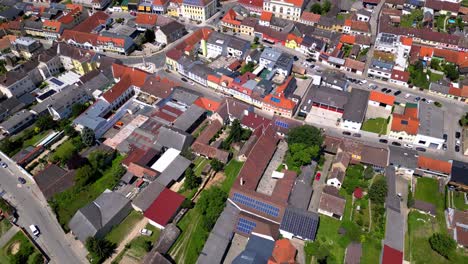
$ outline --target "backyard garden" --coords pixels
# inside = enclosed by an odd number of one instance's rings
[[[376,118],[372,119],[369,119],[364,122],[362,126],[362,130],[374,133],[381,135],[385,135],[387,134],[387,130],[388,120],[384,118]]]

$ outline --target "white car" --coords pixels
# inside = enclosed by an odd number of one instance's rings
[[[413,145],[409,144],[404,144],[404,147],[412,149],[410,148],[413,148]]]
[[[360,80],[361,85],[362,84],[366,84],[367,82],[367,80]]]
[[[189,84],[193,86],[194,85],[196,84],[192,81],[190,81]]]
[[[34,236],[38,236],[40,233],[40,232],[36,225],[30,225],[30,227],[29,227],[31,231]]]
[[[408,92],[405,96],[405,98],[408,98],[413,95],[410,94]]]
[[[146,229],[141,229],[140,232],[140,234],[147,236],[151,236],[153,232],[153,231]]]
[[[0,165],[4,168],[7,168],[9,166],[5,163],[3,163]]]

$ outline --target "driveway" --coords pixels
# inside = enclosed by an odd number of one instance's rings
[[[309,211],[316,212],[318,211],[319,204],[322,191],[326,184],[326,179],[328,175],[334,156],[329,154],[325,154],[325,161],[321,171],[322,172],[320,180],[318,181],[315,180],[315,174],[314,176],[313,189],[313,193],[310,204],[309,205]]]

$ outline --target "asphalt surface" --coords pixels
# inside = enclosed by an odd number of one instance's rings
[[[72,264],[87,263],[84,253],[83,248],[80,248],[69,241],[41,192],[31,179],[24,175],[17,165],[0,152],[0,158],[9,166],[6,168],[0,168],[0,189],[7,191],[3,198],[10,202],[17,210],[19,216],[17,222],[18,225],[23,227],[32,235],[30,231],[29,226],[33,224],[37,226],[41,233],[35,240],[37,243],[45,252],[51,260],[51,263],[57,263],[61,264],[66,263]],[[27,180],[26,184],[20,184],[18,180],[19,175]]]

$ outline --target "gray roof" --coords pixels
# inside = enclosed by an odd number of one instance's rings
[[[106,101],[102,100],[98,100],[83,113],[79,116],[73,121],[76,124],[83,125],[81,126],[87,127],[93,130],[97,129],[99,127],[107,122],[104,118],[100,116],[104,111],[106,109],[110,106]]]
[[[19,112],[18,112],[5,121],[0,124],[0,127],[4,128],[5,130],[9,131],[14,127],[25,120],[30,118],[35,115],[34,114],[27,110],[23,110]]]
[[[174,148],[180,151],[181,151],[187,148],[192,143],[193,139],[192,135],[189,134],[183,131],[173,127],[162,126],[159,130],[157,141],[158,144],[164,147],[169,148]]]
[[[365,9],[361,9],[357,11],[357,15],[358,14],[364,15],[369,17],[373,14],[372,13]]]
[[[460,161],[454,160],[452,164],[451,178],[450,181],[463,184],[468,185],[468,163]]]
[[[27,29],[42,30],[43,22],[39,20],[40,21],[25,20],[24,23],[24,28]]]
[[[191,162],[191,161],[179,155],[174,160],[157,178],[156,180],[160,183],[165,186],[169,186],[173,181],[177,181],[184,173],[186,169],[190,166]]]
[[[167,24],[164,25],[159,28],[165,35],[168,35],[174,32],[184,29],[185,27],[184,25],[176,21],[172,21]]]
[[[343,73],[334,71],[327,71],[322,74],[322,77],[321,81],[331,86],[337,86],[344,90],[345,90],[348,85],[348,81],[346,77]]]
[[[2,86],[8,87],[16,82],[25,78],[28,78],[28,73],[34,69],[36,69],[39,63],[37,60],[29,60],[16,69],[11,71],[8,71],[6,74],[0,75],[0,82]]]
[[[215,264],[222,263],[223,259],[232,239],[239,211],[235,206],[230,203],[227,203],[226,206],[221,214],[218,219],[209,236],[197,261],[197,263],[202,264]]]
[[[370,68],[375,68],[387,71],[391,71],[393,69],[394,63],[386,62],[375,59],[372,59]]]
[[[389,160],[389,164],[397,167],[401,167],[409,169],[415,169],[417,168],[418,158],[418,154],[416,150],[398,147],[390,145],[389,144],[390,155]]]
[[[80,241],[84,242],[88,237],[93,236],[101,229],[107,225],[117,215],[130,204],[130,200],[121,194],[116,192],[113,192],[109,190],[105,190],[98,198],[84,207],[78,210],[68,224],[74,235],[77,236]]]
[[[290,206],[286,208],[280,227],[280,230],[283,230],[293,234],[295,236],[301,237],[305,239],[313,241],[315,238],[317,232],[319,221],[319,217],[317,213],[311,212],[306,209],[298,209]]]
[[[199,95],[187,90],[183,89],[174,89],[171,95],[171,100],[185,105],[188,106],[192,105],[195,101],[196,100],[198,99]]]
[[[271,61],[276,62],[279,58],[281,56],[282,52],[272,48],[266,47],[268,48],[265,48],[260,57],[261,58]]]
[[[412,207],[416,209],[424,212],[429,213],[434,216],[436,215],[436,207],[434,204],[420,200],[415,200],[413,205]]]
[[[0,103],[0,113],[2,114],[6,114],[8,115],[13,114],[18,111],[25,107],[26,105],[18,100],[16,97],[12,97],[5,100]]]
[[[345,258],[345,263],[348,264],[357,264],[361,263],[360,261],[362,253],[362,247],[361,243],[353,242],[351,243],[350,243],[346,249]]]
[[[396,175],[395,168],[392,166],[388,166],[385,170],[385,175],[387,183],[388,188],[386,200],[386,207],[395,211],[400,212],[400,199],[397,195],[396,188]]]
[[[444,111],[432,104],[420,103],[419,106],[419,116],[418,114],[419,121],[419,125],[418,134],[432,137],[442,139],[444,132]]]
[[[429,90],[445,94],[448,94],[449,92],[450,87],[449,86],[436,83],[430,83]]]
[[[384,244],[389,246],[400,251],[404,251],[404,240],[406,225],[405,227],[404,217],[400,213],[390,209],[387,210],[387,214],[385,234]]]
[[[203,79],[207,79],[207,76],[210,74],[214,74],[214,72],[211,68],[204,64],[199,61],[196,61],[190,65],[190,69],[188,69],[188,71],[197,76],[202,78]]]
[[[193,104],[181,115],[174,121],[174,127],[175,127],[181,130],[186,131],[190,129],[197,120],[203,116],[205,112],[205,109]]]
[[[369,95],[369,91],[364,90],[355,88],[351,91],[349,99],[344,108],[343,120],[347,120],[359,123],[363,122],[366,113],[368,102]]]
[[[255,235],[251,235],[246,246],[245,250],[233,260],[232,264],[266,264],[273,251],[275,242],[272,240],[266,239]]]
[[[92,93],[98,90],[104,90],[111,82],[103,73],[99,72],[98,74],[89,80],[80,85],[80,88],[84,90],[88,93],[89,96],[92,96]]]
[[[313,164],[301,168],[301,173],[296,179],[293,187],[288,201],[290,205],[296,208],[308,210],[310,199],[312,195],[313,191],[312,186],[312,181],[313,174],[315,170],[316,164],[314,161]]]
[[[157,181],[153,181],[145,188],[143,190],[132,202],[132,204],[136,207],[140,208],[143,212],[147,210],[150,206],[156,199],[159,195],[165,188],[165,186],[161,184]]]
[[[324,104],[338,108],[343,109],[348,101],[350,96],[350,93],[331,88],[322,86],[316,88],[316,86],[309,90],[304,101],[308,101],[307,97],[308,98],[312,99],[313,102]]]
[[[276,62],[275,66],[282,69],[289,70],[292,65],[294,61],[294,59],[292,55],[285,53],[281,53],[281,54]]]
[[[10,8],[0,12],[0,18],[3,18],[7,20],[14,20],[18,17],[19,17],[22,12],[23,14],[23,10],[21,10],[13,7],[11,8]]]

